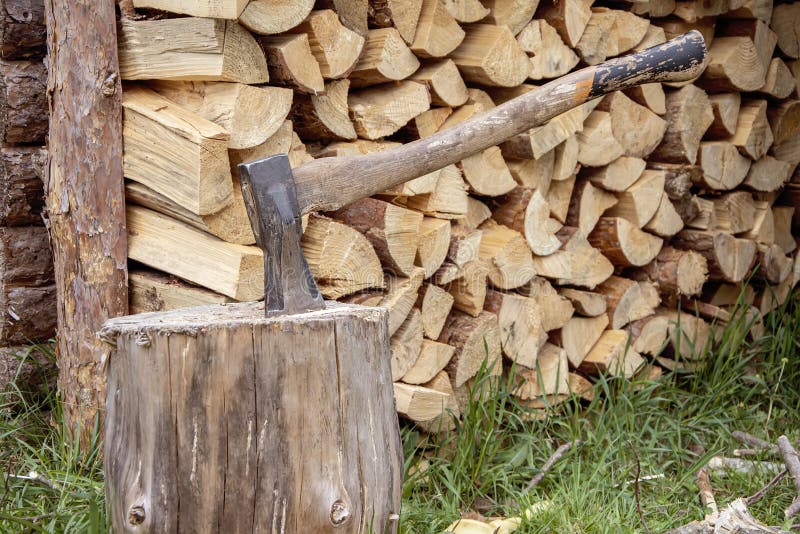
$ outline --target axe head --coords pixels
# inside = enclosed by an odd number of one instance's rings
[[[265,290],[265,311],[268,316],[272,316],[324,309],[324,302],[306,261],[301,247],[302,227],[301,214],[297,197],[295,182],[287,155],[281,154],[238,165],[243,197],[257,244],[264,252]]]

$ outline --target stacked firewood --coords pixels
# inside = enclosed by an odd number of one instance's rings
[[[47,71],[43,59],[46,53],[46,33],[43,2],[28,0],[0,0],[0,315],[0,348],[0,366],[6,360],[15,361],[22,345],[51,337],[54,333],[56,321],[56,294],[54,282],[52,254],[42,212],[44,202],[42,176],[44,145],[48,127],[48,114],[46,93]]]
[[[459,414],[478,370],[488,361],[489,373],[514,372],[518,400],[537,411],[577,395],[590,395],[592,378],[601,373],[627,377],[693,367],[743,291],[753,335],[758,335],[761,317],[788,297],[800,274],[792,228],[800,186],[800,94],[800,5],[748,0],[635,0],[629,5],[589,0],[300,0],[133,0],[133,8],[123,10],[119,31],[128,209],[131,305],[134,312],[263,298],[263,264],[247,219],[235,164],[275,153],[286,153],[295,167],[309,160],[384,150],[443,130],[577,68],[651,46],[694,28],[704,33],[710,52],[706,70],[698,79],[682,84],[650,84],[583,105],[505,143],[333,213],[314,214],[305,221],[304,252],[325,298],[389,308],[393,375],[398,412],[427,429],[442,424],[442,407]],[[742,284],[755,269],[753,283],[743,290]]]

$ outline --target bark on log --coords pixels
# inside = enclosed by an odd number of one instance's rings
[[[46,154],[45,149],[22,147],[9,147],[0,149],[0,226],[16,226],[43,225],[42,213],[44,202],[42,175],[43,171],[42,164]]]
[[[47,107],[47,67],[40,61],[34,60],[26,61],[0,61],[0,140],[5,144],[43,144],[48,130],[49,111]]]
[[[4,0],[0,6],[0,58],[10,60],[41,58],[46,54],[46,28],[44,16],[44,2],[40,0]]]

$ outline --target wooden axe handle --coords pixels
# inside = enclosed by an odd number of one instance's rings
[[[393,149],[360,156],[316,159],[293,170],[299,203],[302,214],[314,211],[333,211],[359,199],[384,191],[404,182],[445,167],[539,125],[585,102],[612,92],[647,83],[685,81],[699,76],[704,67],[706,48],[701,32],[693,30],[666,43],[623,57],[574,72],[504,103],[449,129]]]

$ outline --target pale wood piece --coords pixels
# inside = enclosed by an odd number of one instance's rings
[[[423,65],[418,71],[411,75],[409,79],[424,83],[429,90],[431,95],[432,105],[457,107],[466,103],[468,95],[466,86],[454,62],[449,59],[431,61]],[[440,124],[430,134],[439,130]],[[420,132],[420,138],[428,135]]]
[[[650,26],[649,21],[645,18],[640,17],[627,10],[610,10],[616,20],[613,29],[616,38],[610,51],[612,56],[620,55],[631,50],[639,44],[645,37]]]
[[[405,43],[397,29],[391,27],[370,30],[367,34],[365,44],[361,55],[355,67],[349,75],[352,87],[361,87],[402,80],[408,77],[416,71],[420,65],[419,61]]]
[[[489,10],[481,4],[479,0],[443,0],[442,4],[452,17],[459,22],[464,23],[470,23],[479,21],[489,14]]]
[[[605,111],[595,110],[588,117],[583,126],[583,130],[578,133],[579,151],[578,159],[579,163],[592,167],[598,167],[607,165],[625,154],[625,149],[613,135],[611,114]]]
[[[697,0],[678,0],[673,14],[688,22],[695,22],[705,18],[721,15],[730,9],[732,3],[728,0],[709,0],[704,2]]]
[[[735,188],[743,182],[749,171],[751,164],[751,160],[741,154],[733,143],[728,141],[705,141],[700,144],[699,157],[699,162],[702,169],[702,184],[713,190],[730,190]]]
[[[419,224],[418,237],[418,243],[416,249],[415,264],[423,268],[425,274],[424,277],[429,278],[437,271],[446,258],[450,243],[451,225],[450,221],[428,217],[424,217]]]
[[[454,346],[456,350],[455,354],[448,364],[446,370],[455,388],[459,388],[477,373],[484,361],[490,364],[501,358],[501,350],[500,337],[497,317],[493,313],[483,312],[474,317],[457,311],[450,314],[438,341]]]
[[[301,241],[303,252],[323,296],[329,299],[335,299],[367,289],[382,287],[384,282],[380,261],[371,244],[363,235],[345,225],[324,217],[311,216]]]
[[[630,338],[628,332],[621,330],[606,330],[584,359],[579,368],[581,372],[591,375],[608,374],[630,379],[644,363],[642,356],[630,346]]]
[[[454,299],[447,291],[440,287],[432,284],[424,284],[419,293],[417,301],[417,306],[421,311],[421,316],[423,327],[423,331],[426,338],[431,339],[437,339],[439,336],[449,313],[453,305]]]
[[[743,184],[749,188],[759,192],[773,192],[779,190],[784,184],[790,180],[793,165],[789,162],[779,160],[766,154],[751,165]]]
[[[416,116],[430,108],[430,98],[427,88],[420,84],[409,81],[405,81],[393,86],[365,89],[357,92],[351,93],[348,99],[350,113],[355,129],[359,136],[368,139],[373,140],[390,135],[396,132]]]
[[[707,89],[717,91],[755,91],[764,84],[767,69],[768,65],[762,62],[757,48],[752,39],[746,36],[732,36],[730,37],[716,37],[709,47],[709,59],[707,67],[699,81],[700,85]]]
[[[375,302],[358,302],[359,304],[380,306],[389,310],[389,333],[392,337],[405,321],[415,304],[423,279],[424,274],[421,269],[416,269],[407,277],[396,276],[389,274],[385,274],[384,281],[385,293]]]
[[[224,242],[159,213],[137,206],[128,206],[127,213],[128,241],[128,257],[149,266],[179,277],[237,300],[257,300],[263,296],[263,255],[257,247],[239,245]]]
[[[265,36],[259,38],[259,42],[266,55],[272,83],[289,86],[302,93],[317,95],[324,92],[324,82],[319,65],[315,59],[310,46],[307,34],[285,34],[287,35]]]
[[[623,148],[625,156],[645,158],[662,142],[667,126],[667,122],[644,106],[638,104],[621,92],[615,92],[605,97],[600,103],[597,109],[609,112],[611,123],[612,132],[615,138]],[[638,127],[630,128],[634,124]]]
[[[800,58],[800,38],[796,29],[800,26],[800,7],[795,3],[776,5],[773,10],[770,25],[777,35],[777,45],[783,53],[792,58]]]
[[[739,111],[741,104],[741,96],[739,92],[731,92],[708,95],[711,104],[714,116],[714,121],[706,132],[706,139],[727,139],[735,133],[738,120]]]
[[[643,38],[632,50],[632,52],[637,52],[663,43],[667,41],[666,33],[663,28],[654,24],[651,20],[651,23],[647,29]],[[657,3],[667,2],[665,3],[673,2],[673,8],[674,6],[674,0],[650,0],[650,5],[654,5],[654,1]],[[632,11],[636,13],[636,5],[634,3]],[[651,15],[655,17],[659,15]]]
[[[542,311],[542,326],[547,332],[563,327],[573,315],[574,311],[570,301],[558,293],[548,280],[541,277],[534,277],[531,281],[517,290],[518,293],[525,296],[533,299],[539,306]]]
[[[531,252],[524,237],[520,233],[490,219],[481,225],[480,229],[483,233],[478,256],[487,263],[489,267],[488,277],[493,286],[502,289],[514,289],[527,283],[534,274]]]
[[[751,285],[747,285],[726,283],[713,283],[706,286],[706,290],[703,293],[702,300],[713,306],[734,306],[741,297],[743,304],[752,305],[755,299],[755,290]]]
[[[534,256],[533,261],[534,269],[538,275],[554,280],[558,285],[567,284],[592,289],[613,274],[614,267],[610,261],[599,251],[590,245],[589,241],[577,228],[558,252],[547,256]]]
[[[423,0],[372,0],[369,2],[368,21],[371,27],[383,28],[393,26],[396,28],[406,43],[411,44],[414,38],[420,16]]]
[[[617,217],[601,217],[592,233],[588,237],[589,242],[617,266],[643,266],[652,261],[660,250],[663,243],[662,239],[642,231],[625,219]]]
[[[160,193],[194,214],[205,215],[218,211],[232,201],[232,187],[227,152],[228,133],[222,128],[198,115],[184,109],[144,87],[130,87],[123,95],[124,118],[123,123],[123,136],[125,140],[124,171],[126,177],[139,182]]]
[[[636,1],[631,4],[631,11],[638,15],[648,15],[651,17],[665,17],[673,13],[676,8],[676,0],[646,0],[644,1]]]
[[[768,22],[770,21],[773,10],[773,2],[769,0],[746,0],[741,6],[726,13],[726,17],[735,18],[753,18]]]
[[[450,219],[461,219],[468,211],[469,202],[468,201],[467,186],[463,179],[460,171],[456,165],[450,165],[439,171],[435,189],[433,193],[417,195],[410,197],[406,200],[407,207],[412,208],[425,214],[439,218]]]
[[[553,150],[537,159],[506,159],[506,163],[513,178],[521,187],[537,190],[543,195],[547,194],[553,177],[555,173],[555,150]],[[501,144],[501,152],[503,147]]]
[[[283,33],[301,24],[314,7],[314,0],[250,0],[239,17],[239,22],[250,31],[258,34],[267,35]]]
[[[129,271],[129,312],[133,314],[166,311],[189,307],[234,302],[231,298],[200,287],[191,285],[157,271],[139,269]]]
[[[519,34],[530,21],[533,17],[539,4],[539,0],[483,0],[482,4],[489,9],[489,13],[484,20],[489,23],[499,26],[506,26],[515,35]]]
[[[462,267],[467,263],[477,259],[483,232],[473,228],[457,225],[451,228],[451,240],[447,255],[447,260],[458,267]]]
[[[428,428],[447,430],[453,427],[454,423],[447,424],[443,418],[450,402],[450,394],[422,386],[396,382],[392,385],[398,415],[415,423],[420,427],[424,426]]]
[[[599,339],[609,324],[608,316],[604,314],[596,317],[573,317],[558,331],[554,342],[565,350],[571,368],[578,368],[586,356]]]
[[[499,199],[492,213],[492,217],[495,221],[524,235],[527,242],[533,253],[542,256],[553,253],[561,247],[561,243],[555,234],[560,230],[563,225],[550,217],[550,206],[539,191],[528,188],[518,187]]]
[[[644,159],[622,156],[604,166],[595,168],[588,168],[580,175],[587,178],[595,185],[609,191],[620,192],[624,191],[640,178],[646,166]]]
[[[774,139],[771,154],[777,159],[790,162],[795,166],[800,160],[800,100],[788,100],[783,102],[776,108],[769,109],[768,114],[770,125]],[[800,73],[800,66],[797,71]]]
[[[568,359],[564,349],[548,342],[543,348],[537,360],[534,369],[519,365],[515,367],[513,378],[516,382],[516,387],[511,391],[514,396],[524,401],[537,398],[543,395],[561,395],[570,393],[568,373]]]
[[[337,13],[328,9],[311,11],[306,20],[291,30],[295,33],[307,33],[312,53],[318,62],[322,76],[326,79],[334,79],[345,78],[355,66],[364,47],[365,39],[362,34],[356,32],[343,25]]]
[[[543,317],[546,312],[535,299],[509,293],[504,293],[493,290],[488,290],[484,306],[485,310],[497,315],[500,332],[500,340],[503,354],[510,360],[526,367],[535,368],[540,349],[544,346],[547,340],[547,334],[543,324]]]
[[[608,209],[607,215],[613,217],[620,217],[624,218],[637,227],[642,228],[654,217],[659,208],[664,191],[665,177],[665,171],[646,169],[636,182],[623,192],[617,195],[617,202]]]
[[[607,315],[612,329],[620,329],[632,322],[653,314],[660,303],[660,298],[655,285],[647,281],[637,281],[617,276],[612,276],[596,288],[596,291],[606,296],[607,304]]]
[[[543,6],[540,16],[556,29],[565,43],[572,48],[575,48],[584,32],[592,13],[590,9],[592,2],[588,0],[559,0],[553,2],[552,5]]]
[[[637,103],[647,107],[654,113],[658,115],[666,115],[666,95],[661,83],[645,84],[626,90],[625,94]]]
[[[704,256],[708,260],[709,279],[721,279],[734,283],[742,281],[749,272],[755,260],[756,245],[752,240],[736,238],[724,232],[714,231],[685,229],[675,236],[673,240],[673,245],[680,248],[693,250]]]
[[[292,119],[295,130],[306,140],[356,139],[356,132],[349,118],[347,103],[350,81],[346,80],[333,80],[326,84],[324,94],[318,95],[310,95],[296,94],[292,106]]]
[[[716,226],[716,213],[715,213],[713,201],[711,200],[696,196],[694,199],[697,210],[697,214],[692,220],[687,223],[687,227],[701,230],[713,230]]]
[[[791,70],[781,58],[775,57],[770,61],[766,75],[764,85],[758,89],[758,92],[777,99],[784,99],[789,97],[797,88],[797,82]]]
[[[565,221],[567,225],[579,228],[584,235],[590,234],[599,219],[607,210],[612,209],[619,201],[613,194],[593,186],[591,182],[586,180],[580,180],[575,187],[569,205],[569,209]],[[553,231],[559,230],[560,226]],[[534,249],[534,253],[539,253]]]
[[[758,266],[756,276],[760,277],[772,284],[782,284],[792,274],[792,270],[794,266],[794,261],[792,257],[786,255],[781,247],[776,244],[769,245],[763,244],[758,244],[757,260]]]
[[[672,350],[682,358],[692,361],[702,359],[713,341],[714,334],[710,324],[701,318],[691,313],[669,310],[659,311],[660,316],[666,316],[668,320],[668,334]]]
[[[684,222],[680,215],[675,208],[667,193],[663,192],[657,211],[653,217],[643,228],[645,230],[663,238],[669,238],[678,233],[684,226]]]
[[[612,55],[616,46],[617,33],[615,30],[616,19],[611,11],[606,9],[597,10],[592,8],[592,13],[582,34],[579,41],[576,43],[575,48],[583,61],[590,65],[596,65],[604,61],[608,57]]]
[[[402,474],[402,453],[391,388],[385,312],[380,309],[335,305],[323,311],[266,319],[262,303],[243,303],[126,317],[105,323],[103,338],[111,341],[108,380],[110,397],[106,419],[105,462],[114,530],[156,529],[162,532],[202,531],[212,524],[229,531],[278,529],[295,533],[307,527],[317,532],[333,533],[341,523],[352,524],[354,532],[366,533],[371,525],[392,531],[391,516],[399,511]],[[328,429],[311,441],[302,428]],[[148,404],[131,411],[140,398],[149,398]],[[315,399],[316,409],[309,411],[306,400]],[[291,346],[291,358],[279,357]],[[343,428],[338,421],[357,422]],[[307,459],[315,458],[315,468],[310,468]],[[237,450],[233,444],[252,444]]]
[[[410,48],[417,56],[427,58],[442,58],[451,54],[463,41],[465,37],[465,32],[447,10],[444,4],[438,0],[423,0],[419,20],[414,38]]]
[[[567,180],[576,175],[579,169],[578,162],[579,144],[576,135],[572,135],[552,150],[555,153],[553,173],[551,177],[553,181],[562,181]]]
[[[365,36],[369,29],[368,23],[369,5],[369,0],[321,0],[315,4],[319,7],[335,11],[344,26],[360,35]]]
[[[292,122],[287,120],[278,129],[272,136],[262,143],[256,146],[246,149],[229,149],[228,153],[231,169],[231,176],[238,176],[237,164],[261,158],[269,155],[280,154],[287,154],[291,149],[293,138],[293,133]]]
[[[737,191],[713,199],[715,212],[716,228],[732,234],[737,234],[751,230],[754,226],[755,210],[754,200],[751,194],[747,192]]]
[[[651,263],[643,267],[642,272],[646,274],[647,278],[656,284],[661,294],[666,295],[679,295],[692,296],[699,295],[708,277],[708,264],[706,258],[695,251],[677,249],[670,246],[665,246]]]
[[[121,19],[119,35],[119,62],[121,79],[128,80],[159,79],[222,81],[256,84],[268,82],[269,78],[266,59],[254,37],[236,22],[220,19],[187,17],[171,19],[134,21],[127,18]]]
[[[421,350],[416,362],[402,377],[402,381],[408,384],[423,384],[433,379],[439,372],[443,370],[454,354],[455,348],[450,345],[436,342],[429,339],[424,339]]]
[[[687,85],[679,90],[669,92],[666,96],[666,116],[667,126],[661,143],[652,154],[653,158],[660,161],[695,164],[699,145],[704,133],[714,121],[714,114],[711,102],[704,91],[693,85]]]
[[[574,175],[566,180],[552,182],[546,197],[547,202],[550,207],[550,211],[552,216],[562,223],[566,221],[576,179]]]
[[[796,208],[785,206],[773,206],[772,213],[773,211],[775,243],[779,245],[783,250],[787,254],[793,251],[797,246],[791,232],[792,220]]]
[[[481,196],[497,196],[506,194],[513,190],[517,185],[512,177],[499,147],[491,147],[464,159],[458,164],[471,191]]]
[[[775,227],[771,203],[767,201],[757,201],[754,202],[755,211],[753,228],[748,232],[744,233],[742,237],[756,241],[756,242],[769,245],[775,243]]]
[[[439,108],[432,108],[424,112],[417,116],[408,123],[404,129],[410,138],[415,139],[421,139],[431,135],[439,131],[445,122],[453,113],[453,109],[449,107],[441,107]],[[464,99],[467,99],[466,87],[464,85]],[[431,94],[432,104],[435,99],[435,95]],[[431,92],[430,85],[426,84]]]
[[[417,426],[428,432],[446,432],[455,428],[455,424],[460,416],[461,410],[454,390],[450,379],[446,371],[440,371],[429,381],[421,385],[427,388],[445,394],[446,396],[442,413],[434,419],[427,421],[416,421]]]
[[[517,34],[517,40],[521,47],[530,57],[530,70],[528,74],[529,79],[538,80],[558,77],[568,73],[577,65],[579,58],[572,49],[565,45],[555,29],[543,19],[534,19]]]
[[[766,100],[743,101],[739,112],[736,130],[731,141],[739,150],[742,154],[747,156],[751,159],[756,160],[765,155],[773,141],[773,135],[767,120],[766,112],[767,106]]]
[[[605,314],[607,307],[606,297],[602,294],[565,287],[558,289],[558,294],[570,300],[576,313],[586,317],[597,317]]]
[[[519,85],[526,79],[529,69],[529,62],[528,57],[519,45],[511,32],[507,27],[488,24],[472,24],[466,28],[466,36],[460,45],[450,54],[450,58],[455,62],[466,81],[478,83],[489,86],[512,87]]]
[[[658,356],[664,348],[668,333],[668,326],[669,320],[665,317],[660,315],[654,314],[631,323],[628,328],[631,338],[631,346],[637,353],[653,356]]]
[[[191,82],[158,80],[149,84],[157,93],[178,105],[224,128],[230,136],[228,147],[232,149],[244,149],[253,147],[262,143],[275,134],[285,121],[292,103],[292,93],[289,89],[274,87],[255,87],[237,83],[211,82]]]
[[[390,342],[391,368],[392,380],[399,380],[411,369],[418,359],[422,347],[423,337],[423,332],[419,309],[414,308],[410,312],[403,323],[391,337]]]
[[[704,18],[699,20],[691,21],[682,20],[676,17],[670,17],[663,20],[651,21],[652,24],[656,24],[662,28],[665,34],[665,38],[669,39],[695,29],[700,31],[707,46],[710,46],[714,39],[715,35],[716,19],[710,18]]]
[[[5,147],[0,149],[0,224],[4,226],[19,226],[40,225],[44,224],[42,213],[44,205],[42,176],[44,171],[43,165],[47,150],[37,147]]]
[[[488,267],[483,260],[478,259],[467,263],[462,267],[456,269],[456,276],[452,281],[446,282],[434,279],[437,284],[448,283],[446,289],[454,298],[453,308],[476,317],[482,312],[487,290]]]
[[[420,228],[423,218],[422,214],[377,199],[367,198],[355,202],[334,213],[333,217],[341,221],[365,235],[375,249],[385,268],[397,274],[408,276],[413,272]]]
[[[600,101],[593,100],[559,115],[550,120],[547,124],[532,128],[528,133],[533,158],[539,158],[544,154],[556,148],[585,127],[584,123]]]

